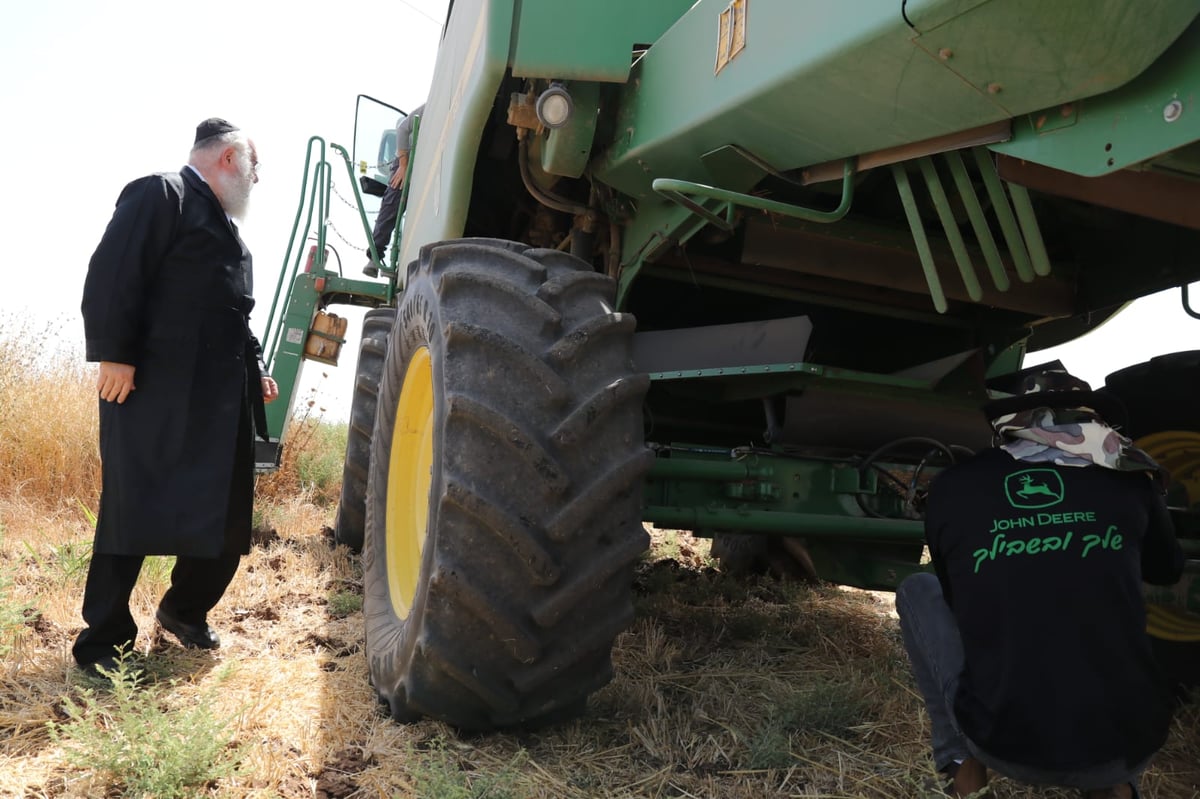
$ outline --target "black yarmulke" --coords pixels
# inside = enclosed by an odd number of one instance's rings
[[[240,130],[235,126],[223,119],[214,117],[203,121],[196,127],[196,134],[195,143],[211,137]]]

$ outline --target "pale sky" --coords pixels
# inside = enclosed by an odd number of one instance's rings
[[[185,163],[198,121],[220,115],[240,126],[255,140],[263,167],[242,233],[255,258],[257,308],[252,322],[263,329],[298,201],[305,147],[312,134],[351,147],[356,94],[368,94],[407,110],[426,99],[447,0],[344,0],[339,3],[246,1],[236,4],[184,4],[161,0],[45,0],[9,5],[0,30],[0,151],[5,155],[0,210],[5,229],[0,320],[16,315],[56,325],[64,341],[82,342],[79,299],[87,262],[110,216],[120,189],[130,180],[151,172],[176,170]],[[1177,290],[1140,302],[1100,330],[1069,346],[1029,358],[1033,364],[1059,356],[1068,368],[1098,386],[1108,372],[1163,352],[1200,348],[1200,320],[1189,319],[1180,308]],[[350,319],[350,342],[337,369],[308,363],[300,391],[319,390],[318,400],[335,419],[348,415],[361,311],[333,309]],[[333,236],[348,275],[357,275],[365,256]]]
[[[87,264],[124,185],[143,174],[177,170],[186,162],[198,121],[221,116],[242,128],[255,142],[263,168],[241,233],[254,257],[257,304],[252,320],[257,331],[264,327],[296,212],[308,139],[315,134],[351,149],[356,95],[366,93],[407,111],[426,99],[448,0],[341,0],[337,2],[246,0],[239,3],[180,3],[169,0],[41,0],[7,5],[0,29],[0,152],[4,153],[0,213],[5,228],[0,305],[0,323],[15,316],[55,324],[64,341],[83,342],[79,305]],[[314,362],[306,365],[301,390],[318,387],[332,416],[348,416],[361,311],[333,309],[351,319],[352,340],[335,371]],[[367,257],[333,236],[349,276],[358,277]],[[358,233],[353,246],[365,247],[360,227],[338,224],[346,233]],[[335,171],[345,196],[351,191],[342,171]]]

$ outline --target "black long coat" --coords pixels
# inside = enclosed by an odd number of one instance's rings
[[[171,554],[210,558],[229,551],[248,552],[251,517],[253,468],[251,415],[262,425],[261,348],[249,328],[252,285],[251,256],[208,185],[188,167],[177,173],[156,174],[133,181],[121,192],[114,215],[89,263],[82,301],[87,359],[135,365],[135,389],[122,404],[100,400],[100,447],[102,462],[102,493],[95,540],[96,552],[124,555]]]

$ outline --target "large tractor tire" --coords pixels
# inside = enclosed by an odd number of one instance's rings
[[[643,443],[642,402],[650,380],[632,369],[633,317],[613,311],[614,282],[568,254],[494,240],[461,240],[426,246],[409,272],[381,382],[368,491],[364,571],[366,650],[374,689],[399,721],[429,716],[470,731],[545,722],[581,712],[589,695],[612,678],[611,645],[632,620],[632,567],[649,544],[640,516],[644,478],[654,457]]]
[[[335,541],[346,546],[356,553],[361,551],[364,539],[367,485],[372,436],[375,420],[380,379],[387,350],[387,341],[396,316],[396,308],[377,308],[367,312],[364,317],[351,406],[341,492],[335,524]]]
[[[1123,431],[1167,468],[1174,479],[1172,502],[1200,509],[1200,408],[1196,399],[1200,391],[1200,351],[1186,351],[1159,356],[1108,375],[1103,391],[1117,396],[1123,404],[1128,415]]]
[[[1200,391],[1200,351],[1184,351],[1160,356],[1108,375],[1103,390],[1118,397],[1128,411],[1123,432],[1167,469],[1172,479],[1168,492],[1168,504],[1200,512],[1200,408],[1195,400]],[[1157,659],[1179,696],[1200,685],[1200,616],[1175,607],[1151,604],[1148,615],[1150,639]],[[1173,592],[1180,595],[1188,589],[1182,582]],[[1184,582],[1194,578],[1194,571],[1185,571]]]

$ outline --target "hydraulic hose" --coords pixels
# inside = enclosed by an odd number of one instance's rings
[[[586,216],[592,212],[588,206],[564,198],[538,186],[532,177],[528,160],[529,141],[525,136],[519,136],[518,155],[520,176],[527,191],[540,203],[552,209],[567,213]]]

